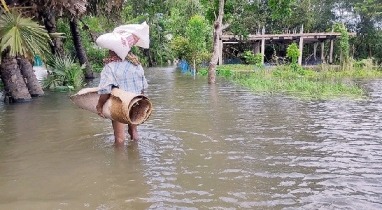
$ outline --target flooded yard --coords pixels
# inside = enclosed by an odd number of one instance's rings
[[[277,96],[257,95],[223,80],[218,80],[216,85],[208,85],[205,77],[196,77],[184,75],[172,67],[147,68],[146,74],[150,87],[146,92],[153,103],[154,110],[150,119],[138,127],[141,138],[138,142],[127,142],[124,148],[115,148],[112,129],[110,121],[75,106],[68,98],[69,93],[57,93],[47,92],[46,96],[35,99],[30,103],[9,105],[0,104],[0,209],[62,209],[95,209],[99,210],[120,209],[263,209],[360,209],[377,210],[382,209],[382,80],[372,80],[365,84],[370,92],[370,100],[302,101]]]

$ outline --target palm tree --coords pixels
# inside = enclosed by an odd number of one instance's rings
[[[32,96],[39,96],[44,94],[40,84],[39,84],[35,74],[33,72],[30,60],[36,55],[42,56],[46,53],[49,53],[49,43],[51,40],[47,32],[44,27],[31,20],[30,18],[23,18],[16,10],[12,10],[9,12],[3,11],[0,17],[0,51],[1,53],[0,76],[4,84],[5,94],[6,98],[10,98],[14,102],[19,102],[30,101]]]
[[[74,46],[76,50],[77,57],[81,65],[84,65],[85,63],[86,70],[85,74],[85,78],[90,79],[94,78],[94,73],[90,64],[88,60],[87,55],[84,48],[82,44],[82,41],[79,29],[78,24],[77,18],[73,17],[70,21],[70,28],[72,36]]]
[[[45,26],[45,27],[49,34],[50,33],[56,33],[58,32],[56,20],[56,16],[54,11],[52,10],[40,9],[40,11],[37,11],[37,13],[42,20],[42,21]],[[51,46],[50,44],[52,54],[53,54],[57,55],[61,57],[65,57],[65,53],[63,43],[61,38],[59,37],[55,37],[57,38],[52,38]],[[44,8],[42,7],[37,7],[40,8]]]

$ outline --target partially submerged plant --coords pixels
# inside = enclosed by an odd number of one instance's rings
[[[82,87],[84,79],[83,73],[84,65],[82,66],[74,62],[74,59],[67,57],[52,56],[48,58],[47,63],[49,73],[47,77],[44,81],[43,88],[54,89],[73,89]]]

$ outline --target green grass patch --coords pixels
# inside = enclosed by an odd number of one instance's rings
[[[378,70],[356,69],[345,71],[328,70],[318,71],[300,68],[296,69],[289,68],[289,66],[280,66],[269,68],[255,69],[253,65],[222,65],[217,67],[217,75],[224,77],[235,83],[247,88],[254,92],[272,94],[280,94],[310,100],[334,99],[341,98],[363,98],[367,97],[367,93],[364,88],[358,85],[354,80],[361,79],[382,78],[382,72]],[[199,71],[199,75],[207,75],[207,69],[203,69]]]

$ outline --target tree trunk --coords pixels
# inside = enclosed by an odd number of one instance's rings
[[[47,29],[48,33],[57,33],[57,25],[56,20],[55,13],[51,11],[42,11],[44,12],[40,12],[40,16],[42,16],[44,21],[45,28]],[[65,53],[63,45],[61,38],[52,38],[52,43],[50,43],[50,45],[52,53],[61,57],[64,57]]]
[[[19,59],[18,57],[18,64],[25,82],[30,94],[32,97],[36,97],[44,95],[44,92],[33,70],[33,67],[30,61],[24,57],[20,57]]]
[[[210,62],[208,70],[208,84],[214,84],[216,79],[216,69],[218,61],[219,53],[219,44],[220,36],[222,32],[222,24],[224,12],[224,0],[219,0],[219,13],[217,19],[214,24],[213,41],[213,53]]]
[[[83,47],[82,44],[81,36],[79,30],[77,20],[77,18],[72,18],[72,20],[70,20],[70,28],[72,36],[74,46],[75,46],[77,56],[81,65],[85,64],[86,68],[85,77],[87,79],[93,79],[94,77],[94,73],[90,64],[88,60],[87,56]]]
[[[212,55],[208,69],[208,84],[214,84],[216,80],[216,71],[218,60],[219,54],[218,50],[219,51],[218,43],[219,39],[218,31],[219,23],[217,22],[216,21],[214,25],[213,38],[213,51]]]
[[[149,67],[153,67],[155,64],[155,62],[152,56],[151,55],[150,49],[143,49],[143,53],[147,58],[148,56],[148,65]]]
[[[21,73],[15,57],[3,57],[0,67],[0,75],[4,84],[5,94],[5,99],[9,98],[10,102],[26,102],[31,101],[31,96],[26,85]]]

